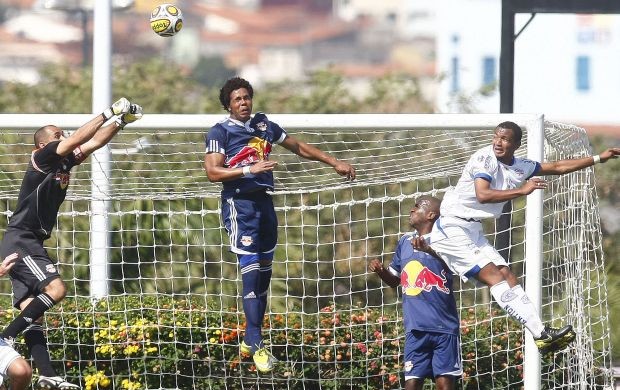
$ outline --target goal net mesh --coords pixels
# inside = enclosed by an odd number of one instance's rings
[[[110,142],[111,161],[106,192],[109,202],[109,295],[105,299],[90,299],[91,164],[99,164],[94,155],[73,170],[70,188],[53,234],[45,244],[68,287],[68,296],[44,317],[53,361],[60,374],[88,389],[403,389],[403,335],[400,293],[366,270],[370,259],[378,258],[388,265],[399,237],[408,230],[407,217],[416,197],[427,193],[439,197],[458,180],[463,166],[474,151],[490,143],[492,126],[418,126],[413,115],[410,128],[383,128],[380,120],[374,128],[353,128],[334,116],[334,127],[312,130],[280,123],[289,133],[355,166],[359,177],[351,184],[321,163],[304,160],[280,147],[275,147],[270,159],[277,161],[274,201],[279,221],[279,236],[263,332],[264,340],[279,361],[271,374],[257,374],[251,358],[238,352],[245,325],[241,304],[241,275],[235,256],[227,250],[229,241],[220,221],[219,185],[208,182],[203,169],[205,122],[180,130],[171,121],[153,129],[125,129]],[[542,359],[542,386],[549,389],[604,389],[611,385],[609,327],[601,235],[593,168],[546,180],[551,182],[544,196],[542,294],[542,315],[544,323],[574,325],[578,340],[563,352]],[[524,330],[493,303],[486,287],[457,282],[456,295],[460,309],[464,374],[461,385],[468,389],[515,389],[523,385]],[[5,128],[0,134],[0,197],[3,217],[0,227],[6,229],[32,149],[32,130]],[[484,226],[489,238],[509,256],[515,275],[525,274],[525,199],[514,201],[507,230],[490,222]],[[592,154],[583,128],[545,122],[545,160],[555,160]],[[0,321],[9,322],[17,312],[11,309],[9,280],[0,281],[3,303]],[[525,157],[528,136],[517,154]],[[22,340],[18,340],[20,351],[27,354]]]

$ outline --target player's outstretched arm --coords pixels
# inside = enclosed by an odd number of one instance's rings
[[[620,147],[608,149],[597,155],[583,158],[563,160],[552,162],[541,163],[541,169],[537,174],[544,175],[560,175],[573,172],[593,165],[599,162],[604,163],[611,159],[619,158],[620,154]]]
[[[81,146],[81,150],[84,155],[89,155],[96,150],[107,144],[116,134],[128,124],[136,121],[142,118],[143,114],[143,110],[142,107],[136,104],[130,104],[129,111],[117,117],[114,122],[102,128],[87,142]]]
[[[387,284],[391,287],[394,288],[398,286],[400,282],[400,278],[394,275],[387,270],[383,265],[381,261],[375,258],[370,261],[368,265],[368,270],[375,273]]]
[[[322,162],[333,167],[334,169],[339,175],[344,176],[349,180],[354,180],[356,176],[355,170],[351,165],[332,156],[311,145],[297,139],[291,136],[287,136],[284,141],[280,144],[290,151],[302,157],[310,160]]]
[[[56,153],[62,156],[66,156],[80,146],[91,140],[104,123],[113,115],[120,115],[129,111],[130,107],[130,102],[124,97],[117,101],[111,106],[79,128],[70,136],[60,142],[57,148]]]

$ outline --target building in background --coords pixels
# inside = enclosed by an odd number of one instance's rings
[[[515,64],[514,111],[523,113],[542,112],[550,119],[583,124],[620,123],[620,112],[615,107],[619,97],[620,74],[617,70],[620,66],[620,15],[537,14],[515,41]],[[444,0],[435,4],[437,17],[437,71],[441,81],[438,86],[437,107],[440,112],[467,112],[495,113],[499,111],[499,63],[501,36],[501,2],[494,0]],[[518,14],[515,20],[517,33],[530,18],[530,14]]]
[[[312,71],[328,68],[341,73],[360,94],[372,80],[389,74],[400,73],[419,78],[425,95],[436,101],[436,112],[468,112],[495,113],[499,111],[499,67],[501,20],[501,1],[497,0],[210,0],[175,0],[183,11],[185,20],[183,31],[173,38],[161,38],[150,31],[148,20],[151,9],[162,1],[150,0],[135,0],[132,10],[113,13],[114,60],[125,63],[158,56],[191,69],[204,58],[220,58],[224,65],[259,85],[263,82],[304,79]],[[514,112],[544,112],[550,119],[585,124],[620,124],[620,113],[615,107],[620,77],[620,15],[560,15],[538,14],[515,41]],[[63,61],[76,66],[81,64],[82,38],[80,20],[73,15],[57,11],[53,13],[41,9],[42,0],[7,0],[0,12],[0,42],[4,50],[0,60],[1,80],[17,80],[35,84],[37,69],[45,63]],[[531,15],[519,14],[516,19],[517,31],[526,23]],[[92,19],[86,29],[92,38]],[[47,28],[55,34],[39,34]],[[43,27],[55,22],[54,27]]]

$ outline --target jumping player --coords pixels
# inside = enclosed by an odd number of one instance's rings
[[[436,198],[429,196],[420,196],[409,214],[409,224],[415,231],[407,233],[400,238],[391,263],[386,270],[378,259],[373,259],[369,265],[369,270],[376,273],[391,287],[396,287],[400,284],[402,288],[402,299],[405,334],[404,362],[405,390],[423,390],[425,377],[434,379],[437,390],[455,390],[456,379],[462,375],[460,349],[459,320],[452,285],[452,274],[443,261],[426,252],[428,248],[425,241],[439,215],[440,201]]]
[[[612,148],[592,157],[541,163],[513,156],[521,144],[522,129],[514,122],[502,122],[495,129],[492,143],[474,153],[466,165],[456,186],[445,194],[441,207],[441,216],[435,223],[430,239],[430,246],[446,263],[449,267],[465,281],[473,277],[490,287],[491,294],[500,307],[521,323],[531,332],[539,349],[543,353],[560,350],[574,340],[575,334],[570,324],[559,329],[543,325],[538,313],[505,260],[484,236],[481,220],[487,218],[499,218],[505,202],[547,187],[547,182],[533,175],[563,175],[619,156],[620,148]]]
[[[34,135],[34,150],[22,182],[16,209],[10,220],[0,248],[0,256],[4,257],[16,251],[19,258],[10,273],[15,305],[21,312],[0,334],[4,343],[10,346],[17,335],[23,331],[26,344],[39,372],[37,387],[51,389],[80,389],[77,385],[71,384],[57,374],[51,364],[47,343],[42,326],[43,314],[65,297],[67,289],[58,272],[54,263],[44,248],[43,243],[49,237],[56,223],[58,211],[65,198],[72,168],[80,163],[93,152],[108,143],[116,133],[128,123],[134,122],[142,117],[142,108],[123,98],[79,128],[67,138],[61,129],[53,125],[47,125],[37,130]],[[117,116],[111,124],[103,126],[112,116]]]
[[[242,352],[251,354],[259,372],[269,372],[273,366],[274,358],[263,345],[261,327],[267,304],[267,295],[272,273],[272,262],[277,241],[277,220],[271,196],[266,192],[274,189],[273,170],[278,165],[276,161],[268,160],[273,145],[278,144],[304,158],[322,162],[333,167],[336,172],[350,180],[355,179],[355,170],[351,165],[289,135],[277,124],[268,120],[263,112],[252,116],[253,88],[249,82],[237,76],[227,80],[220,91],[220,102],[229,115],[210,129],[206,137],[206,151],[204,166],[210,182],[223,182],[222,199],[222,218],[230,239],[230,250],[237,255],[241,271],[243,288],[243,308],[246,318],[246,332],[240,348]]]

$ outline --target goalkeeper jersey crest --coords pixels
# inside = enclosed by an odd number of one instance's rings
[[[281,143],[287,136],[286,132],[277,124],[268,120],[265,114],[259,112],[245,123],[230,118],[226,118],[210,129],[206,138],[206,153],[219,153],[225,156],[224,167],[235,168],[249,166],[259,161],[268,159],[273,145]],[[258,174],[253,174],[234,180],[223,182],[223,196],[227,197],[252,192],[263,189],[273,190],[274,184],[273,173],[269,171]]]

